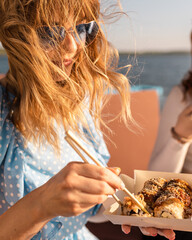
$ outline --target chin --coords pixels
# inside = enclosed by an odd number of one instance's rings
[[[72,69],[72,65],[67,67],[66,66],[65,71],[66,75],[69,77],[71,73]]]

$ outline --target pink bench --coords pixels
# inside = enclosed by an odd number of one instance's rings
[[[140,125],[141,129],[134,127],[132,132],[118,119],[112,122],[108,125],[113,131],[112,135],[104,128],[104,133],[108,135],[111,141],[115,143],[115,145],[110,142],[107,138],[105,138],[108,149],[111,155],[111,158],[109,162],[109,166],[117,166],[121,167],[123,173],[127,174],[133,177],[133,173],[134,169],[147,169],[148,162],[156,139],[159,121],[159,99],[156,90],[144,90],[140,91],[131,93],[131,108],[132,114],[137,123]],[[103,112],[104,119],[109,119],[111,114],[115,115],[119,111],[120,107],[120,101],[118,95],[113,95],[108,104],[104,109]]]
[[[116,147],[106,138],[105,138],[107,145],[109,151],[111,155],[111,158],[108,165],[111,166],[117,166],[121,168],[123,173],[133,177],[134,169],[138,169],[143,170],[147,169],[147,166],[150,158],[157,134],[158,127],[160,114],[159,111],[159,100],[158,95],[156,90],[143,90],[131,93],[131,108],[133,116],[142,129],[133,128],[135,132],[133,132],[126,128],[124,124],[117,119],[109,124],[109,127],[113,130],[113,134],[111,134],[104,128],[104,133],[108,135],[112,141],[116,146]],[[140,231],[137,227],[133,227],[131,234],[127,235],[121,232],[121,227],[118,225],[114,225],[110,222],[97,224],[93,223],[87,223],[87,228],[101,240],[142,240],[142,235]],[[118,95],[113,95],[106,107],[104,108],[103,113],[104,119],[111,119],[110,115],[114,115],[119,112],[120,107],[120,103]]]

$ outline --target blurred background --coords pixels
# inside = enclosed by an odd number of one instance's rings
[[[163,0],[159,1],[149,0],[121,0],[122,7],[129,17],[124,16],[118,21],[116,23],[107,25],[107,32],[109,41],[120,51],[120,66],[132,63],[132,68],[128,75],[134,89],[141,88],[156,87],[160,96],[160,103],[162,108],[164,101],[173,85],[178,84],[187,71],[191,68],[191,41],[192,19],[192,0],[187,0],[183,1],[177,0]],[[120,71],[126,74],[126,69]]]
[[[112,24],[106,24],[105,29],[108,40],[119,50],[120,56],[119,67],[131,64],[132,68],[128,74],[128,77],[132,85],[132,90],[140,88],[151,88],[155,87],[158,91],[160,95],[161,107],[172,86],[180,82],[181,79],[191,66],[191,49],[190,36],[192,28],[192,0],[182,0],[163,0],[159,1],[149,0],[120,0],[123,10],[127,15],[123,15],[120,19]],[[0,47],[0,73],[5,73],[8,69],[7,57],[6,57]],[[106,3],[115,3],[115,0],[101,1],[104,10]],[[127,70],[126,68],[119,71],[126,75]]]

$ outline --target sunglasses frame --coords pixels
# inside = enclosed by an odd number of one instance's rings
[[[72,27],[68,30],[66,30],[64,26],[55,25],[51,27],[45,26],[39,27],[37,30],[38,35],[40,39],[44,45],[49,45],[49,47],[54,47],[61,43],[64,40],[67,33],[71,33],[78,44],[79,44],[82,42],[84,42],[86,47],[87,46],[89,45],[93,42],[97,35],[99,30],[99,27],[96,21],[92,20],[94,21],[92,21],[88,23],[82,23],[75,26],[75,31]],[[85,39],[81,39],[81,33],[79,29],[80,34],[79,32],[78,34],[78,28],[81,28],[80,27],[85,28],[81,30],[85,30]]]

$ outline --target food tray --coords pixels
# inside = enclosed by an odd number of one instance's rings
[[[192,218],[186,219],[173,219],[153,217],[133,216],[127,216],[121,215],[121,209],[119,205],[113,198],[109,197],[103,204],[105,208],[104,216],[110,221],[114,224],[125,224],[133,226],[152,227],[164,229],[170,229],[184,231],[192,231]],[[177,178],[187,181],[192,188],[192,174],[175,173],[163,172],[152,171],[134,170],[134,180],[125,174],[121,174],[120,176],[126,186],[132,193],[137,194],[143,187],[144,182],[150,179],[150,178],[161,177],[169,180],[173,178]],[[125,195],[123,191],[117,191],[116,195],[117,195],[122,202]]]

